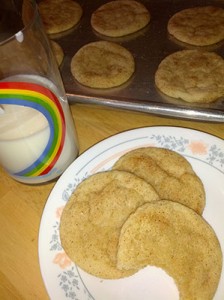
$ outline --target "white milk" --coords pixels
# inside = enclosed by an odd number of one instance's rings
[[[12,175],[15,173],[23,170],[32,164],[41,154],[47,145],[50,133],[49,123],[43,114],[32,108],[14,105],[1,105],[0,122],[0,162],[5,169],[9,172],[12,177],[22,182],[29,183],[39,183],[51,180],[59,176],[76,157],[78,154],[78,149],[75,131],[69,109],[68,104],[60,97],[63,110],[66,122],[66,132],[64,146],[60,156],[50,173],[41,176],[27,177]],[[23,77],[14,77],[6,81],[32,81],[38,83],[37,79],[43,79],[36,76],[35,81],[30,78]],[[52,91],[58,96],[58,93],[52,87],[52,83],[50,82]],[[49,84],[48,80],[44,79],[44,86],[47,82]]]

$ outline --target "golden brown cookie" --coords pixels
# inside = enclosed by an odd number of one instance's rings
[[[80,20],[83,12],[82,8],[76,1],[70,0],[42,0],[39,4],[39,10],[45,29],[48,34],[60,33],[69,29],[75,26]]]
[[[183,10],[178,12],[170,18],[167,27],[169,33],[177,39],[181,41],[192,45],[199,46],[206,46],[214,44],[219,42],[224,39],[224,9],[220,7],[210,6],[204,6],[200,7],[194,7]]]
[[[135,32],[145,27],[149,23],[150,19],[150,14],[148,10],[142,3],[132,0],[121,0],[115,1],[108,2],[99,7],[96,11],[94,11],[91,17],[91,24],[94,29],[99,33],[106,36],[113,37],[119,37],[127,35]]]
[[[209,103],[216,100],[224,95],[224,62],[223,58],[215,53],[196,50],[182,50],[172,54],[163,59],[158,68],[155,75],[155,83],[158,89],[164,94],[174,98],[181,99],[187,102]]]
[[[55,54],[56,61],[58,65],[59,66],[60,66],[62,62],[64,57],[64,53],[62,47],[56,42],[52,40],[50,41],[51,43],[52,49],[54,56]]]
[[[127,81],[131,77],[134,72],[135,68],[135,64],[134,59],[132,55],[128,50],[121,46],[115,43],[106,41],[97,41],[85,45],[81,48],[78,51],[73,57],[71,63],[71,71],[75,79],[80,83],[86,86],[94,88],[109,88],[121,85]]]
[[[145,204],[137,209],[128,219],[122,227],[119,242],[117,258],[118,262],[117,267],[122,270],[134,270],[143,268],[148,265],[156,266],[165,270],[175,281],[179,290],[180,299],[211,300],[215,294],[220,278],[222,266],[222,251],[218,240],[214,231],[206,221],[199,215],[187,207],[178,203],[171,201],[162,200]]]
[[[60,234],[62,246],[69,257],[73,261],[81,268],[91,274],[103,278],[109,278],[114,279],[129,276],[136,271],[121,271],[116,268],[116,258],[118,241],[121,227],[131,213],[140,205],[147,202],[159,200],[159,198],[156,192],[148,183],[134,175],[127,172],[113,171],[108,171],[95,174],[89,177],[80,184],[76,189],[66,205],[62,214],[60,226]]]
[[[202,214],[205,204],[205,193],[203,185],[200,179],[193,170],[189,162],[182,156],[176,152],[164,148],[146,147],[130,151],[124,155],[114,164],[113,169],[116,170],[121,170],[130,172],[138,176],[151,184],[159,195],[161,199],[165,199],[175,201],[183,204],[195,210],[197,213]]]

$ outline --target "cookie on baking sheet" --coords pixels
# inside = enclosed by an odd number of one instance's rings
[[[116,262],[117,246],[121,227],[129,215],[140,205],[147,202],[159,200],[158,196],[154,189],[148,183],[134,175],[127,172],[117,171],[106,171],[91,176],[79,184],[66,205],[62,214],[60,226],[60,235],[62,246],[69,257],[73,261],[81,268],[87,272],[98,277],[114,279],[128,276],[134,273],[134,270],[128,271],[121,271],[116,268]]]
[[[224,9],[220,7],[208,6],[203,6],[201,7],[195,7],[182,10],[173,15],[168,22],[167,28],[168,32],[178,40],[192,45],[199,46],[206,46],[214,44],[219,42],[224,39]]]
[[[196,50],[183,50],[174,53],[166,57],[159,65],[155,75],[155,83],[158,89],[163,93],[171,97],[183,100],[187,102],[191,102],[206,103],[213,102],[224,95],[224,59],[216,53]]]
[[[132,55],[128,50],[121,46],[115,43],[106,41],[97,41],[85,45],[81,48],[78,51],[73,57],[71,63],[71,71],[75,79],[80,83],[86,86],[94,88],[109,88],[121,85],[127,81],[131,77],[135,70],[135,63],[134,59]]]
[[[163,148],[150,147],[146,147],[133,150],[120,157],[113,167],[114,170],[121,170],[130,172],[138,176],[151,184],[159,195],[161,199],[165,199],[175,201],[183,204],[191,208],[201,215],[205,205],[205,194],[204,187],[199,177],[194,172],[190,163],[181,155],[174,151]]]
[[[52,40],[50,41],[53,53],[55,55],[56,61],[58,65],[59,66],[60,66],[62,62],[64,57],[64,53],[62,47],[56,42]]]
[[[80,20],[83,12],[82,8],[76,1],[70,0],[43,0],[38,4],[39,10],[45,29],[48,34],[60,33],[69,29],[75,26]]]
[[[108,2],[99,7],[96,11],[94,11],[91,17],[91,24],[94,30],[103,35],[111,37],[119,37],[127,35],[138,31],[143,28],[149,23],[150,19],[150,14],[148,10],[142,3],[132,0],[120,0],[118,1],[114,1]]]
[[[124,224],[121,230],[117,256],[117,265],[120,270],[134,270],[143,268],[149,265],[157,266],[165,270],[175,281],[177,285],[181,299],[195,299],[212,300],[216,291],[220,278],[222,267],[222,253],[220,244],[213,229],[202,217],[189,208],[177,202],[163,200],[145,204],[138,208],[127,220]]]

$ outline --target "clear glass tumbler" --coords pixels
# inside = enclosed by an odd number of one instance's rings
[[[10,1],[5,0],[0,17],[0,56],[1,60],[0,69],[0,163],[13,178],[24,183],[33,184],[47,182],[58,177],[78,155],[78,143],[75,128],[56,61],[38,13],[36,2],[31,0]],[[6,25],[10,19],[15,21],[10,23],[11,27]]]

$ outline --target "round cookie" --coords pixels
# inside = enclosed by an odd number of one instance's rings
[[[83,12],[82,8],[76,1],[70,0],[43,0],[38,4],[40,13],[45,29],[48,34],[53,34],[60,33],[69,29],[75,26],[80,20]]]
[[[189,162],[182,156],[174,151],[162,148],[150,147],[146,147],[130,151],[124,155],[114,164],[113,169],[116,170],[121,170],[130,172],[138,176],[151,184],[159,195],[161,199],[165,199],[175,201],[183,204],[191,208],[201,215],[205,205],[205,191],[202,182],[193,170]]]
[[[108,2],[99,7],[96,11],[94,11],[91,17],[91,24],[94,30],[103,35],[111,37],[118,37],[125,36],[138,31],[143,28],[149,23],[150,19],[150,14],[144,5],[136,1],[132,0],[120,0],[118,1],[114,1]]]
[[[187,102],[208,103],[213,102],[224,95],[224,62],[223,58],[215,53],[211,52],[195,50],[183,50],[174,53],[166,57],[159,65],[155,75],[155,83],[158,89],[163,93],[171,97],[183,100]]]
[[[153,265],[164,269],[175,281],[179,290],[180,299],[195,299],[212,300],[216,291],[220,278],[222,267],[222,251],[218,240],[214,231],[206,221],[199,215],[192,210],[185,206],[173,201],[162,200],[145,204],[138,208],[127,220],[124,224],[121,230],[118,249],[117,260],[117,265],[120,270],[134,270],[143,268],[148,265]]]
[[[168,22],[167,28],[168,32],[178,40],[192,45],[199,46],[206,46],[214,44],[219,42],[224,39],[224,9],[220,7],[208,6],[203,6],[201,7],[195,7],[182,10],[173,15]]]
[[[64,53],[63,50],[60,45],[56,42],[52,40],[50,41],[53,53],[55,55],[56,61],[58,65],[59,66],[60,66],[62,62],[64,57]]]
[[[79,184],[63,210],[60,226],[60,235],[62,246],[69,257],[73,261],[81,268],[87,272],[98,277],[114,279],[129,276],[136,271],[122,271],[117,269],[116,264],[116,258],[118,241],[121,227],[131,213],[139,206],[147,202],[159,200],[158,195],[150,185],[143,180],[134,175],[127,172],[117,171],[108,171],[95,174],[89,177]]]
[[[106,41],[97,41],[85,45],[81,48],[78,51],[73,57],[71,63],[71,71],[75,79],[80,83],[86,86],[93,88],[109,88],[121,85],[127,81],[131,77],[134,72],[135,68],[135,63],[134,59],[132,55],[128,50],[121,46],[115,43]]]

